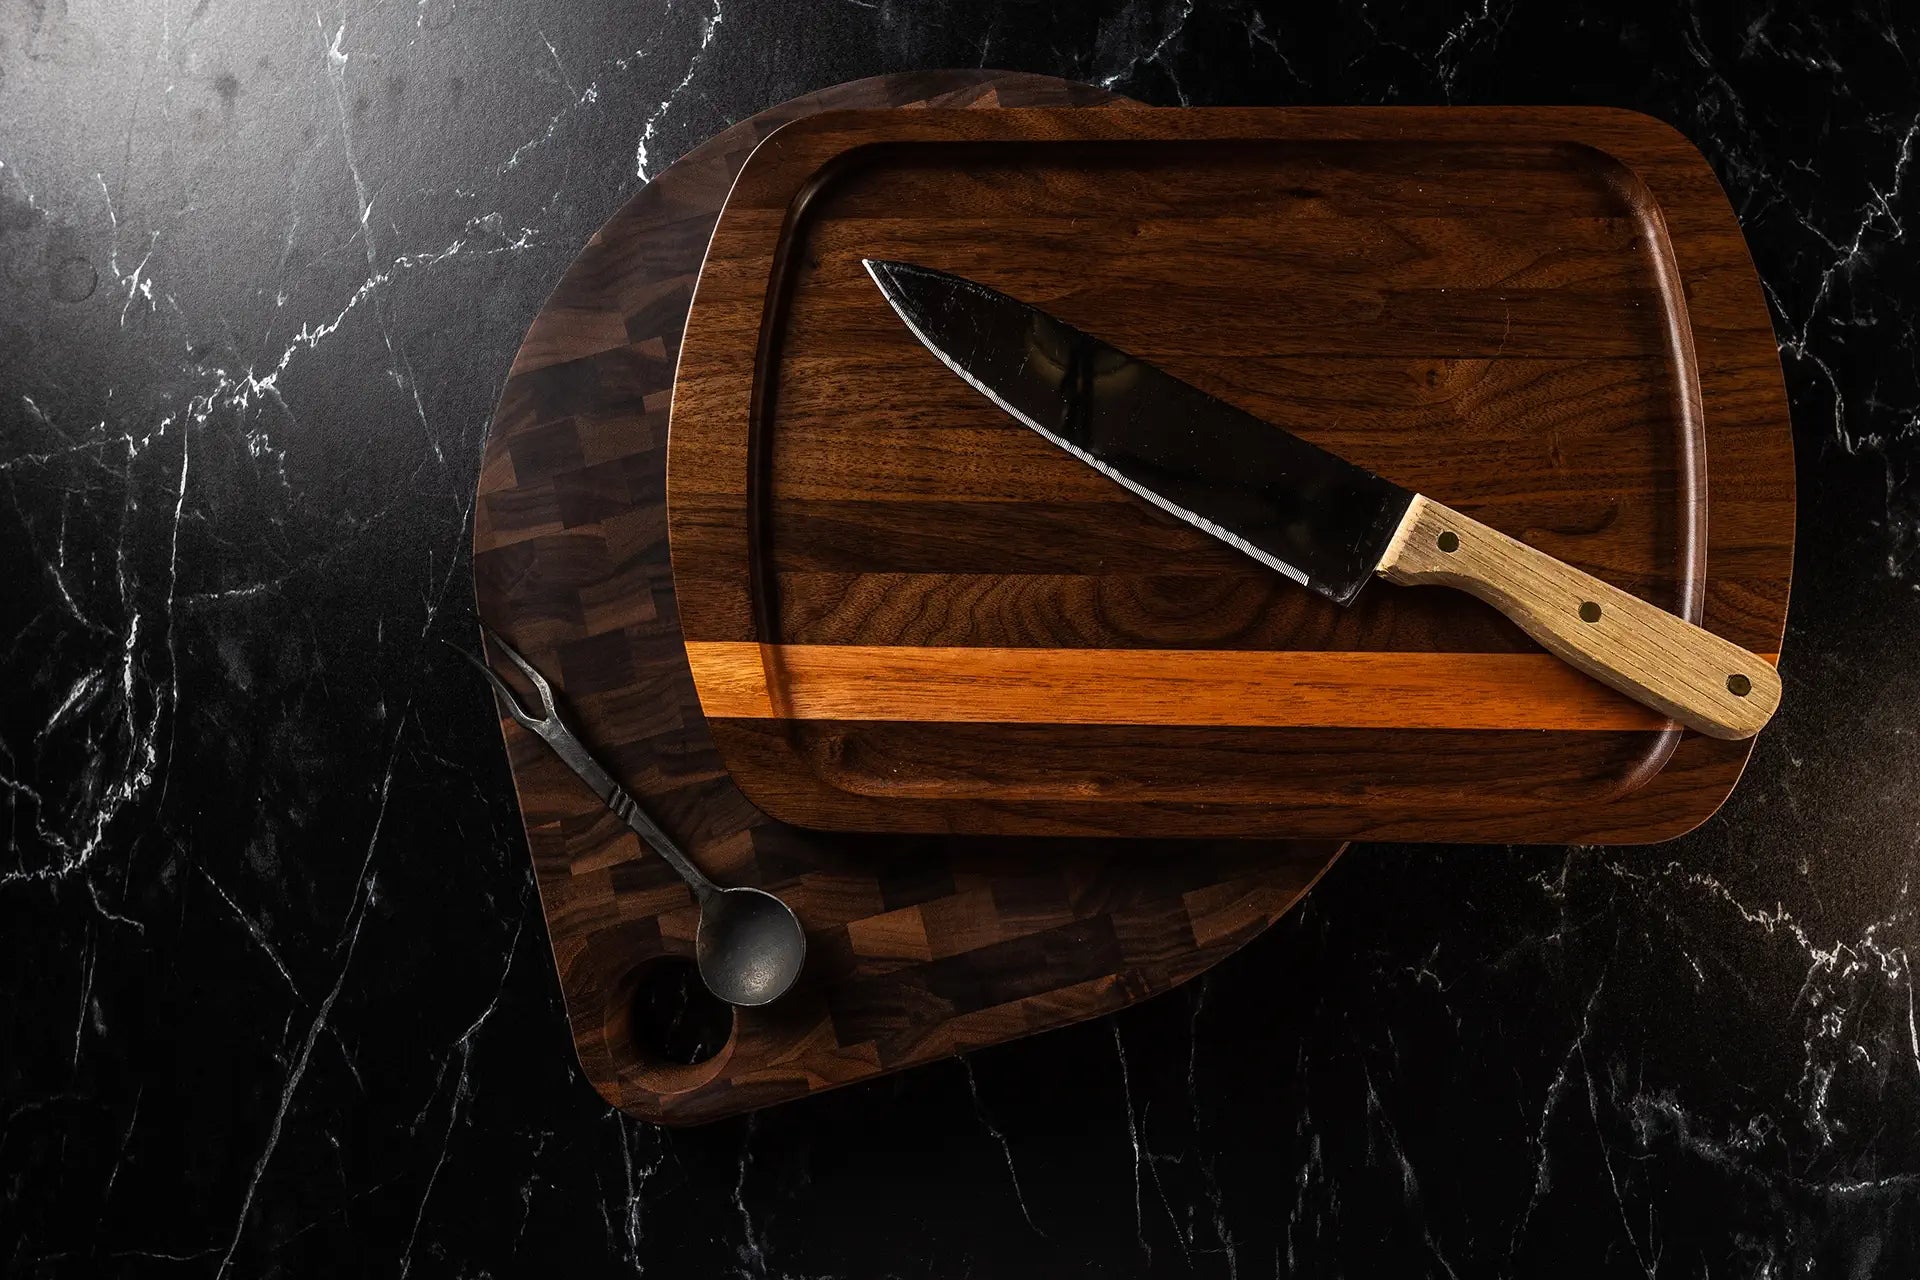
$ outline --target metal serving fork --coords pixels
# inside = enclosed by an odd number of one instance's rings
[[[560,715],[548,680],[491,628],[482,626],[486,639],[522,672],[540,697],[539,716],[528,711],[504,680],[483,660],[464,649],[458,650],[487,678],[504,710],[518,724],[539,737],[690,886],[701,909],[695,945],[697,966],[704,984],[716,997],[733,1005],[758,1006],[778,998],[792,985],[804,962],[805,934],[795,913],[779,898],[758,888],[720,888],[692,862],[680,847],[588,751]]]

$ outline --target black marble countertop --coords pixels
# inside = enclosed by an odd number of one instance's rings
[[[231,0],[28,0],[0,6],[0,515],[6,685],[0,695],[0,1272],[10,1276],[588,1275],[747,1276],[1275,1275],[1908,1276],[1920,1269],[1920,1067],[1912,880],[1920,858],[1920,341],[1920,16],[1897,5],[1471,3],[1271,4],[698,0],[248,4]],[[1727,807],[1693,836],[1648,849],[1357,847],[1289,919],[1202,982],[1113,1018],[702,1129],[664,1132],[608,1110],[574,1064],[492,708],[444,640],[471,642],[470,522],[480,439],[520,334],[584,238],[643,181],[725,124],[806,90],[888,70],[984,64],[1088,79],[1157,103],[1606,103],[1666,118],[1704,149],[1732,196],[1765,282],[1793,403],[1801,504],[1784,707]]]

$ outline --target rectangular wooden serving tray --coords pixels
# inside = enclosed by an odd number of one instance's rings
[[[1652,842],[1697,826],[1728,796],[1753,746],[1687,733],[1551,658],[1491,609],[1455,592],[1372,584],[1344,611],[1135,497],[1019,425],[946,369],[902,326],[859,264],[867,256],[915,261],[992,284],[1247,409],[1760,653],[1777,656],[1786,613],[1795,515],[1790,423],[1770,321],[1737,222],[1705,159],[1667,125],[1610,109],[1343,109],[863,111],[820,114],[776,132],[745,164],[712,239],[681,348],[669,437],[668,504],[675,581],[692,671],[719,749],[742,790],[776,819],[826,829],[1044,834],[1242,835],[1504,842]]]

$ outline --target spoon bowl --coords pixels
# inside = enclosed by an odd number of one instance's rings
[[[700,919],[696,936],[696,961],[703,982],[716,997],[732,1005],[753,1007],[769,1003],[787,992],[801,971],[805,955],[805,935],[797,916],[782,900],[762,890],[740,886],[702,895]]]

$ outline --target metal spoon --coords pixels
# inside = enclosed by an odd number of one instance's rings
[[[491,629],[483,627],[487,638],[519,668],[540,695],[542,716],[529,715],[507,684],[478,657],[460,650],[488,679],[511,718],[540,738],[690,886],[701,909],[695,944],[697,966],[704,985],[719,999],[737,1006],[763,1006],[785,993],[797,978],[805,957],[805,934],[795,913],[779,897],[755,888],[722,888],[709,879],[623,788],[597,762],[560,717],[547,679]]]

